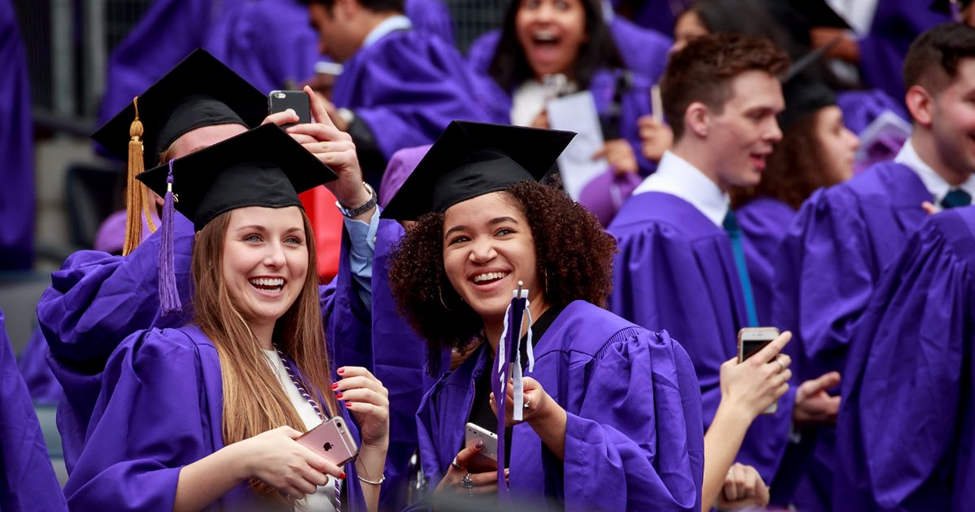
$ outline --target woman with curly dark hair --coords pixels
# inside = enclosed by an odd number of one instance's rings
[[[773,264],[778,245],[803,202],[818,189],[838,184],[852,178],[859,138],[844,125],[843,113],[837,105],[834,93],[823,82],[808,76],[801,75],[784,85],[786,108],[777,118],[784,136],[770,155],[760,183],[752,189],[731,189],[731,201],[744,236],[743,243],[758,316],[764,322],[769,322],[772,316],[773,288]]]
[[[456,121],[451,124],[383,212],[387,218],[416,221],[391,257],[390,283],[402,313],[427,342],[435,362],[443,349],[474,350],[455,371],[445,374],[426,395],[417,414],[421,462],[436,496],[454,493],[459,499],[498,492],[498,471],[505,470],[512,497],[537,500],[544,498],[571,508],[618,510],[699,510],[703,459],[700,395],[688,354],[665,333],[655,333],[634,325],[601,308],[610,293],[614,240],[600,229],[597,219],[559,190],[536,183],[548,171],[573,135],[564,132]],[[526,288],[531,334],[521,341],[534,344],[534,366],[529,357],[521,409],[524,421],[514,421],[512,384],[506,390],[506,468],[498,468],[487,443],[464,441],[466,423],[494,432],[499,424],[491,385],[492,366],[514,290]]]

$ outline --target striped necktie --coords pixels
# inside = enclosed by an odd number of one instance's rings
[[[723,221],[723,226],[728,234],[731,244],[734,258],[745,301],[748,325],[750,327],[758,327],[758,322],[753,292],[746,264],[744,252],[742,244],[742,233],[739,224],[733,211],[730,207]]]
[[[949,191],[941,202],[942,209],[950,209],[956,207],[966,206],[971,205],[972,201],[971,195],[965,191],[960,189],[957,189]]]

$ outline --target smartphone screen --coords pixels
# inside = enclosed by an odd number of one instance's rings
[[[753,356],[777,337],[781,334],[778,329],[773,327],[759,327],[757,328],[744,328],[739,331],[738,339],[739,361],[743,361]],[[777,402],[771,405],[765,412],[767,414],[773,414],[777,412]]]
[[[771,342],[771,338],[767,340],[743,340],[742,345],[742,360],[746,360],[762,349],[769,343]]]

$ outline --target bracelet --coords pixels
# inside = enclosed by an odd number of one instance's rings
[[[376,486],[381,485],[385,480],[385,476],[383,473],[379,481],[372,481],[365,479],[361,476],[357,476],[358,480],[364,483]]]
[[[353,218],[372,209],[378,202],[378,196],[374,189],[367,183],[363,181],[363,186],[370,194],[370,199],[363,204],[354,208],[346,208],[336,201],[336,205],[342,214],[346,217]]]

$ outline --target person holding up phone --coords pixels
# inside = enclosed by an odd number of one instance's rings
[[[596,218],[558,189],[538,184],[575,134],[539,129],[455,121],[448,127],[383,211],[386,218],[416,221],[391,256],[390,285],[403,314],[427,342],[431,362],[439,361],[444,348],[474,349],[460,367],[442,377],[425,396],[417,413],[421,461],[434,495],[460,499],[497,493],[498,471],[506,471],[514,500],[554,500],[569,509],[699,511],[703,457],[700,394],[689,356],[666,332],[655,333],[631,324],[599,307],[609,294],[613,240],[602,231]],[[520,281],[527,290],[531,333],[521,344],[531,348],[524,385],[523,422],[511,422],[506,437],[508,468],[497,468],[475,457],[485,444],[465,445],[465,426],[469,422],[493,432],[499,426],[491,392],[491,369],[504,328],[505,312]]]
[[[180,195],[174,206],[193,222],[197,239],[192,256],[194,308],[191,324],[175,329],[152,329],[135,333],[122,342],[108,360],[86,445],[64,489],[70,506],[77,509],[150,510],[200,510],[217,503],[228,509],[250,506],[299,506],[317,510],[377,510],[389,434],[387,389],[363,367],[343,366],[334,371],[340,379],[333,383],[319,307],[314,239],[296,193],[335,179],[335,174],[277,126],[265,125],[139,175],[142,182],[167,199],[162,237],[171,236],[173,196]],[[356,434],[361,447],[357,460],[342,467],[295,441],[298,437],[331,416]],[[359,427],[355,433],[349,412]]]

